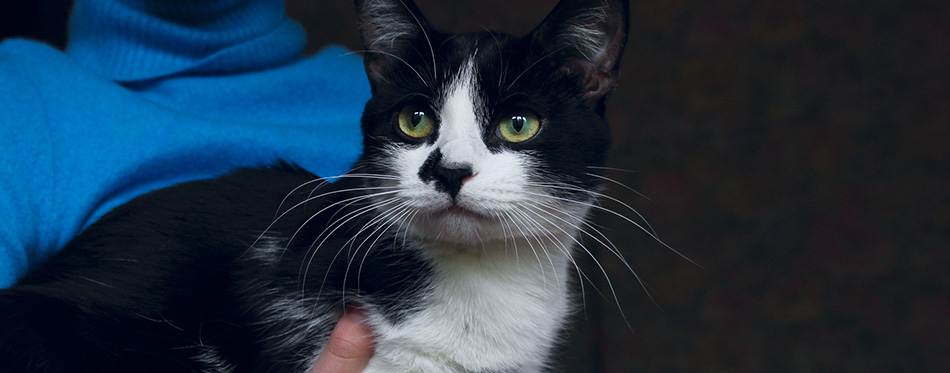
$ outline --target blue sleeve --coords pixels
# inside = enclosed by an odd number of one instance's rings
[[[53,239],[42,245],[43,237],[53,237],[43,206],[57,203],[52,201],[56,182],[53,177],[50,131],[45,114],[44,101],[28,75],[26,62],[14,55],[0,52],[0,214],[0,287],[5,287],[12,283],[29,268],[28,264],[54,249]]]

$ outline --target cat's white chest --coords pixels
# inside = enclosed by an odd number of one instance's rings
[[[498,255],[491,258],[462,256],[435,259],[436,275],[431,293],[418,313],[398,325],[392,325],[380,319],[374,320],[377,346],[376,355],[367,368],[367,372],[411,371],[416,372],[515,371],[529,372],[540,371],[568,313],[567,258],[562,255],[547,255],[541,251],[535,255],[526,245],[518,255]]]

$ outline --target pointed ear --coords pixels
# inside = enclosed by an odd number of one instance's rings
[[[629,18],[629,5],[627,0],[561,0],[555,8],[531,34],[536,43],[543,45],[547,54],[561,55],[564,64],[562,70],[580,79],[584,97],[593,102],[601,100],[616,87],[619,77],[619,62],[626,42]]]
[[[364,63],[368,75],[371,81],[385,80],[385,73],[393,63],[397,63],[404,53],[417,38],[424,37],[429,25],[411,0],[355,0],[360,29],[360,33],[366,53],[364,57]]]

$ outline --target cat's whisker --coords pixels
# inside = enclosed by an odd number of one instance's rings
[[[410,229],[408,228],[412,226],[412,222],[415,218],[419,211],[418,209],[413,209],[413,211],[408,218],[404,223],[407,228],[403,229],[402,225],[397,229],[403,231],[402,238],[404,247],[408,241],[408,236]]]
[[[339,229],[352,220],[362,215],[373,211],[378,206],[398,199],[395,197],[391,197],[381,202],[375,202],[368,205],[357,208],[345,214],[339,218],[331,219],[324,230],[318,234],[308,249],[308,254],[309,258],[305,267],[301,265],[302,278],[306,278],[306,270],[310,265],[318,249]],[[340,204],[345,203],[340,209],[342,210],[354,204],[370,199],[377,198],[385,194],[394,194],[389,192],[348,198],[334,203],[330,206],[324,208],[303,222],[297,230],[292,238],[298,233],[313,219],[324,211]],[[320,241],[319,245],[316,241]]]
[[[346,206],[363,200],[375,198],[386,195],[397,194],[399,190],[391,190],[387,191],[347,198],[333,203],[325,207],[313,214],[297,227],[299,228],[289,237],[291,238],[287,241],[289,246],[306,225],[308,225],[311,221],[324,212],[337,206],[342,204]],[[349,189],[349,191],[383,189],[396,189],[394,188],[357,188],[353,189]],[[299,203],[296,207],[322,197],[318,196],[316,197],[308,198],[303,202]],[[335,194],[335,192],[325,193],[326,195]]]
[[[534,211],[543,212],[556,217],[556,215],[540,207],[546,207],[551,210],[558,211],[558,206],[550,205],[538,200],[530,200],[517,204],[530,211]],[[576,270],[580,270],[573,258],[570,248],[554,235],[548,229],[544,229],[552,240],[556,241],[556,248],[569,259]],[[581,243],[571,234],[566,230],[543,216],[536,213],[534,215],[548,224],[555,227],[563,234],[568,237],[576,244],[581,245]],[[564,223],[572,229],[577,229],[576,224],[560,219]]]
[[[418,18],[409,8],[404,1],[400,0],[400,2],[406,10],[412,17],[421,31],[426,41],[429,48],[432,59],[433,78],[433,82],[437,81],[437,70],[436,55],[427,31]]]
[[[346,288],[345,284],[349,276],[349,272],[356,257],[356,256],[366,243],[375,235],[377,237],[367,246],[357,271],[357,292],[361,287],[360,280],[362,276],[362,268],[365,261],[371,250],[375,247],[379,240],[396,222],[390,219],[394,215],[402,214],[404,209],[410,208],[408,202],[403,202],[393,207],[389,208],[386,212],[375,217],[362,228],[354,237],[359,237],[360,233],[368,226],[373,225],[377,226],[355,249],[351,251],[344,275],[343,287]],[[352,249],[352,242],[350,246]]]
[[[376,180],[392,180],[399,181],[398,177],[392,175],[380,174],[352,173],[348,173],[346,174],[324,178],[325,182],[314,188],[308,196],[308,198],[312,197],[322,186],[340,179],[348,179],[353,178],[353,179]],[[369,187],[384,188],[394,188],[394,186],[382,186],[378,185],[376,186],[364,185],[364,187],[371,188]],[[346,189],[350,191],[358,191],[358,189]]]
[[[363,198],[352,198],[349,202],[344,205],[328,219],[327,227],[321,233],[316,236],[317,241],[323,236],[321,243],[329,238],[338,229],[342,227],[354,219],[360,216],[374,211],[378,208],[394,201],[398,201],[398,197],[392,197],[382,200],[375,200],[382,195],[380,194],[366,196]],[[346,209],[355,204],[362,202],[366,200],[373,200],[370,204],[360,207],[348,212],[337,218],[336,214]],[[311,244],[311,249],[314,247]],[[315,239],[314,244],[317,243]]]
[[[578,282],[581,289],[582,300],[586,302],[586,290],[585,281],[593,286],[594,290],[603,297],[607,297],[598,289],[595,284],[586,273],[582,270],[572,254],[572,250],[558,240],[558,248],[562,254],[566,256],[573,267],[578,274]],[[547,204],[549,209],[556,211],[558,211],[559,207],[552,204]],[[539,200],[530,200],[525,203],[545,204]],[[577,240],[572,238],[575,243],[580,244]]]
[[[497,85],[499,89],[502,87],[505,75],[506,69],[505,70],[506,59],[504,58],[504,54],[496,34],[484,25],[478,24],[487,34],[491,36],[497,49],[499,58],[499,76]]]
[[[652,199],[638,191],[618,181],[611,178],[605,176],[592,173],[585,173],[586,175],[606,181],[619,186],[634,193],[647,200],[651,202],[656,202],[652,200]]]
[[[388,225],[378,234],[376,239],[368,246],[366,251],[363,256],[358,267],[357,278],[357,290],[361,289],[362,269],[373,247],[375,247],[378,241],[386,232],[391,230],[393,226],[401,220],[404,216],[413,212],[413,210],[408,204],[404,204],[393,209],[400,209],[396,216],[389,219]],[[350,269],[348,264],[347,271]]]
[[[369,179],[392,180],[399,180],[399,176],[384,174],[360,173],[354,173],[350,172],[345,174],[329,177],[323,179],[330,180],[334,180],[351,178],[364,179]]]
[[[326,184],[326,180],[321,178],[317,178],[306,182],[296,187],[286,194],[286,196],[282,199],[277,208],[273,219],[274,221],[278,220],[278,216],[281,212],[281,209],[288,199],[299,190],[304,187],[311,184],[316,182],[320,182],[316,188]]]
[[[508,254],[513,251],[517,261],[518,248],[517,247],[517,241],[514,230],[511,225],[512,218],[504,211],[496,211],[492,213],[496,220],[502,223],[503,230],[504,246],[505,253]],[[511,249],[509,249],[509,237],[511,242]],[[507,229],[507,234],[504,233],[504,229]]]
[[[256,246],[264,238],[279,221],[292,211],[311,202],[330,195],[342,193],[358,191],[381,190],[390,190],[380,194],[391,194],[399,192],[396,187],[368,187],[364,188],[357,188],[338,190],[325,193],[317,196],[309,197],[291,207],[272,220],[272,221],[252,243],[248,247],[245,254]],[[323,212],[341,203],[345,203],[348,200],[344,200],[332,204],[314,214],[302,224],[298,228],[287,242],[289,245],[300,231],[301,228],[308,222]],[[360,196],[349,198],[352,199],[358,199],[371,198],[379,194],[369,194],[371,195]]]
[[[599,170],[615,171],[620,172],[631,173],[636,171],[631,170],[613,167],[601,166],[595,166],[587,165],[589,166],[585,166],[585,168]]]
[[[301,294],[305,294],[305,286],[308,275],[309,269],[312,264],[312,260],[316,257],[316,253],[322,246],[336,231],[344,226],[349,222],[364,214],[374,211],[378,207],[399,200],[393,197],[380,202],[377,202],[357,209],[328,224],[328,227],[320,234],[308,250],[306,265],[302,264],[300,280]],[[339,254],[339,251],[333,258],[330,263],[335,262]],[[325,283],[329,273],[323,278]],[[319,244],[315,241],[320,240]],[[319,237],[323,237],[322,241]],[[341,252],[343,248],[341,245]]]
[[[408,98],[413,97],[418,97],[423,100],[431,100],[431,97],[428,95],[416,92],[412,92],[404,95],[400,97],[398,101],[402,102],[407,101],[409,101]],[[391,176],[395,179],[393,180],[398,180],[398,177],[394,176]]]
[[[393,58],[401,62],[414,72],[418,78],[422,81],[425,86],[431,88],[429,82],[410,64],[402,58],[392,53],[376,50],[360,50],[347,53],[343,55],[361,53],[376,53],[385,55]]]
[[[645,282],[636,272],[622,254],[619,248],[602,232],[592,223],[585,221],[581,223],[597,234],[597,237],[586,229],[579,229],[580,232],[594,240],[609,251],[612,255],[619,259],[620,261],[636,279],[638,283],[648,296],[652,303],[658,307],[662,308],[656,301],[648,286]],[[621,204],[636,213],[636,210],[622,202],[599,193],[591,192],[595,196],[605,197]],[[556,187],[559,185],[545,185],[552,187]],[[556,211],[556,205],[550,207]],[[561,218],[551,214],[555,218],[562,220]],[[574,187],[567,187],[570,189],[577,189]],[[550,214],[547,210],[543,212]],[[638,212],[638,216],[643,217]]]
[[[597,256],[581,242],[575,236],[571,235],[555,224],[552,224],[573,239],[577,246],[589,255],[604,277],[608,287],[626,325],[632,329],[631,325],[627,319],[625,313],[621,304],[614,285],[610,278],[608,273],[605,268],[596,257]],[[534,211],[540,211],[535,206]],[[533,206],[524,205],[530,208]]]
[[[597,210],[606,212],[610,214],[618,217],[637,227],[657,242],[666,248],[699,268],[703,269],[703,267],[679,251],[670,246],[650,231],[628,217],[610,209],[592,203],[579,201],[561,197],[554,196],[546,194],[527,191],[522,191],[526,194],[555,199],[561,201],[589,207]]]
[[[622,201],[613,197],[598,192],[592,191],[561,183],[553,184],[541,183],[533,184],[533,185],[555,189],[566,190],[586,193],[596,198],[595,200],[604,199],[617,203],[636,214],[644,223],[652,235],[658,237],[657,233],[644,216],[635,209]]]
[[[363,225],[347,242],[348,244],[355,240],[358,236],[370,228],[370,227],[379,225],[380,222],[386,220],[392,214],[394,209],[398,209],[411,204],[407,201],[403,201],[393,207],[390,207],[385,211],[375,216]],[[376,206],[376,209],[383,206]]]
[[[314,196],[313,195],[313,191],[315,191],[323,185],[327,184],[326,179],[314,179],[300,185],[287,194],[281,201],[277,208],[272,222],[264,232],[265,233],[284,216],[291,211],[310,202],[330,195],[349,192],[354,192],[377,189],[395,189],[395,187],[374,187],[358,188],[337,190]],[[308,196],[305,200],[300,202],[289,208],[281,213],[280,211],[281,207],[285,204],[288,198],[302,188],[315,182],[321,182]],[[345,176],[338,176],[334,178],[341,178]],[[254,242],[256,245],[257,241]]]
[[[527,67],[511,82],[510,82],[506,88],[506,91],[511,89],[516,82],[526,73],[536,66],[541,62],[559,52],[566,48],[562,47],[552,51],[535,61]]]
[[[527,244],[538,261],[538,263],[542,270],[542,281],[544,281],[544,275],[543,266],[541,263],[540,257],[537,253],[538,249],[532,242],[532,238],[536,241],[540,248],[543,244],[539,237],[527,226],[528,222],[524,220],[526,218],[515,210],[503,211],[512,221],[518,229]],[[515,253],[516,265],[520,259],[520,256],[517,251]],[[516,215],[509,214],[509,212],[514,214]]]
[[[537,224],[532,221],[529,216],[519,211],[513,211],[516,215],[521,216],[519,220],[528,232],[530,236],[525,237],[533,254],[538,262],[538,265],[541,270],[542,282],[547,284],[544,266],[538,253],[538,251],[545,252],[544,248],[544,244],[539,233],[540,229],[530,229],[529,225],[535,225],[537,228]],[[538,246],[536,247],[531,243],[530,239],[534,239]],[[554,266],[552,262],[552,269]]]
[[[584,229],[577,229],[580,233],[592,239],[606,249],[622,263],[635,278],[650,300],[658,307],[660,307],[649,288],[632,267],[616,245],[599,230],[591,224],[587,222],[582,222],[582,224],[590,228],[600,236],[603,240]],[[537,209],[537,211],[547,214],[552,217],[565,223],[566,224],[571,224],[562,218],[547,210],[543,209]],[[551,207],[552,210],[557,211],[556,207]],[[578,245],[583,246],[579,241],[576,241]]]
[[[589,232],[586,229],[580,230],[586,235],[599,242],[610,252],[621,261],[621,262],[634,277],[642,289],[654,305],[662,310],[662,306],[657,302],[648,284],[643,279],[632,267],[626,258],[622,256],[620,249],[604,234],[590,223],[585,223],[585,225],[598,234],[607,243],[606,245],[600,240],[596,238]]]
[[[535,227],[535,234],[543,235],[556,246],[563,246],[559,239],[553,235],[538,222],[535,218],[523,211],[517,210],[512,210],[520,215],[529,223]],[[555,277],[555,282],[560,289],[560,282],[556,269],[558,267],[554,264],[553,260],[547,250],[544,248],[539,235],[538,240],[539,244],[542,248],[541,251],[546,255]],[[544,266],[538,257],[538,263],[541,268],[543,278]],[[536,257],[537,253],[535,253]]]
[[[516,245],[516,241],[514,239],[514,234],[508,221],[509,219],[504,216],[501,212],[493,211],[491,214],[493,218],[497,221],[501,223],[503,232],[502,231],[503,238],[504,248],[506,255],[509,251],[509,238],[511,238],[513,244]],[[507,230],[507,233],[504,231]]]
[[[368,222],[349,240],[346,242],[352,247],[353,243],[355,243],[355,239],[372,226],[376,227],[372,232],[368,234],[366,238],[356,247],[355,252],[358,252],[366,243],[371,238],[379,232],[384,231],[396,223],[394,216],[403,214],[407,210],[411,210],[410,204],[407,200],[392,207],[387,208],[387,210],[373,218]],[[369,246],[370,247],[374,247],[379,237]]]
[[[565,247],[561,247],[560,250],[568,259],[571,264],[574,268],[578,276],[578,283],[580,288],[582,303],[586,305],[586,289],[585,282],[590,283],[594,288],[597,293],[603,295],[603,293],[596,287],[594,283],[580,267],[574,258],[570,249]],[[510,233],[514,236],[514,231]],[[509,213],[504,212],[506,216]],[[522,237],[524,234],[522,231]],[[586,306],[585,311],[586,313]]]

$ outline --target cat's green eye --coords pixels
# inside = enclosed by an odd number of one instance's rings
[[[524,111],[503,118],[499,123],[497,133],[503,140],[514,143],[519,143],[533,138],[538,132],[540,128],[540,122],[535,114],[530,112]]]
[[[425,110],[413,105],[408,105],[399,112],[398,119],[399,130],[406,135],[416,139],[420,139],[426,137],[432,132],[435,123],[434,116],[429,113]]]

